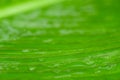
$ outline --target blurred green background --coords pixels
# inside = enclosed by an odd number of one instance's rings
[[[120,4],[119,6],[120,1],[118,0],[68,0],[57,3],[54,3],[54,0],[53,1],[54,4],[48,6],[41,7],[31,10],[24,12],[14,13],[10,15],[4,15],[3,19],[1,15],[0,24],[0,79],[3,80],[119,80],[120,68],[120,36],[120,22],[119,24],[120,18]],[[16,6],[21,6],[23,3],[26,4],[33,1],[27,0],[22,1],[20,0],[0,0],[0,11],[7,9],[8,14],[13,7],[16,11],[17,10]],[[39,0],[34,0],[35,3],[40,2]],[[9,8],[12,6],[10,10]],[[26,7],[28,6],[23,6]]]

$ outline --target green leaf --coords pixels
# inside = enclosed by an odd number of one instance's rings
[[[48,6],[47,0],[43,0],[45,1],[44,8],[39,5],[30,7],[32,4],[31,1],[19,2],[19,0],[18,1],[17,5],[11,4],[10,8],[6,3],[2,6],[7,8],[1,8],[0,14],[1,18],[0,23],[0,53],[0,79],[3,80],[16,80],[14,79],[21,80],[119,80],[120,68],[120,29],[119,16],[120,18],[119,4],[120,0],[71,0],[55,3],[59,0],[51,0],[51,4],[56,3]],[[8,12],[17,8],[14,6],[18,6],[21,8],[20,11],[16,10],[11,13]],[[40,4],[38,0],[36,1],[34,0],[35,4]],[[26,4],[27,7],[21,5]],[[31,5],[27,5],[30,2]]]

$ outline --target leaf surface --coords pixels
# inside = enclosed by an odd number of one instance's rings
[[[13,13],[9,15],[5,10],[12,7],[7,7],[6,9],[2,11],[4,14],[0,13],[1,18],[0,23],[1,30],[0,31],[0,71],[1,69],[0,78],[2,80],[15,80],[13,79],[22,80],[78,80],[119,80],[120,68],[120,29],[119,8],[120,8],[119,4],[120,0],[84,0],[86,1],[80,0],[71,0],[44,7],[40,7],[34,10],[27,12],[21,10],[19,14],[15,15]],[[27,11],[31,9],[31,8],[24,10]],[[11,8],[14,9],[14,6]]]

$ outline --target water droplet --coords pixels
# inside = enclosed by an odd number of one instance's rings
[[[26,53],[30,51],[29,49],[26,49],[22,50],[22,52]]]
[[[35,69],[35,67],[30,67],[29,69],[30,71],[34,71]]]

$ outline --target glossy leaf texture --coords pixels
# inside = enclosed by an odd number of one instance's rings
[[[31,11],[30,8],[25,10],[29,12],[21,11],[15,15],[14,14],[10,15],[3,15],[6,17],[0,19],[0,49],[0,79],[3,80],[16,80],[14,79],[21,80],[119,80],[120,68],[120,29],[120,25],[119,21],[120,13],[119,9],[120,7],[119,3],[120,1],[118,0],[66,0],[66,1],[42,7],[38,7]]]

